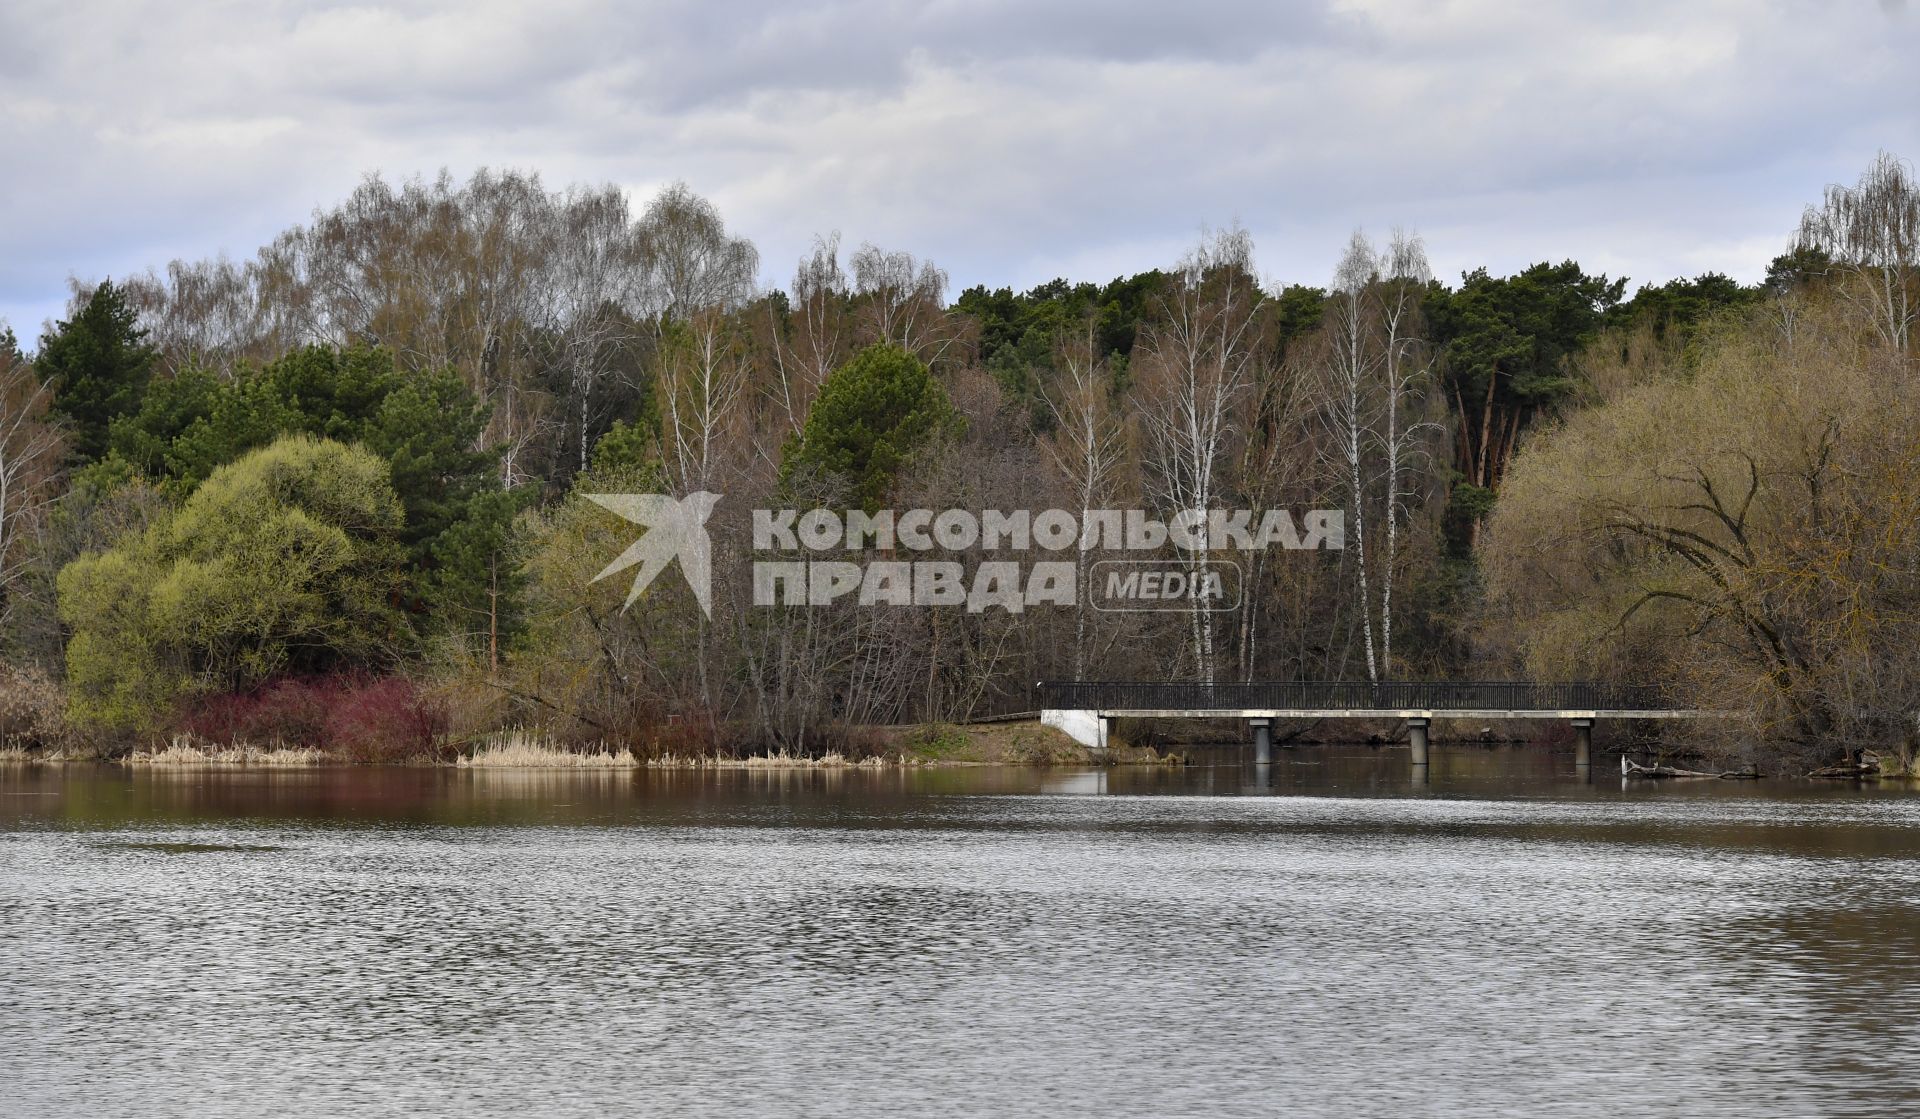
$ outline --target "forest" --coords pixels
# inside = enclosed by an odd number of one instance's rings
[[[148,273],[77,283],[66,315],[33,340],[0,333],[0,733],[13,750],[123,750],[157,740],[326,742],[363,761],[446,755],[508,730],[644,753],[844,750],[862,727],[955,721],[1030,708],[1036,680],[1592,680],[1644,685],[1720,716],[1663,732],[1705,753],[1829,760],[1866,745],[1913,764],[1920,714],[1920,487],[1920,187],[1909,164],[1889,154],[1782,220],[1781,251],[1757,286],[1716,273],[1641,286],[1548,258],[1511,275],[1434,276],[1417,234],[1355,235],[1325,275],[1299,284],[1265,278],[1244,229],[1204,230],[1183,258],[1131,277],[952,292],[945,271],[910,252],[820,236],[783,289],[762,287],[760,253],[706,200],[679,184],[640,204],[615,187],[548,188],[536,174],[502,170],[394,184],[377,176],[243,260],[176,261]],[[752,605],[752,509],[1343,509],[1344,549],[1249,554],[1234,610],[1188,613]],[[588,495],[713,493],[710,605],[677,577],[658,579],[628,607],[626,579],[594,579],[638,532]],[[1108,554],[1097,540],[1069,555],[1082,572]]]

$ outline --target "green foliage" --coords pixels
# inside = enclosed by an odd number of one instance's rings
[[[1519,434],[1537,413],[1556,411],[1570,401],[1581,384],[1569,360],[1590,344],[1619,304],[1626,281],[1588,275],[1572,260],[1556,265],[1541,262],[1511,277],[1494,278],[1484,268],[1465,274],[1461,288],[1451,293],[1434,284],[1423,306],[1442,365],[1444,390],[1454,413],[1455,443],[1462,484],[1454,496],[1465,503],[1447,513],[1447,547],[1456,555],[1467,555]]]
[[[1749,306],[1761,297],[1761,289],[1744,286],[1721,273],[1708,272],[1694,279],[1675,279],[1663,285],[1643,287],[1630,301],[1615,308],[1614,317],[1629,324],[1643,322],[1651,326],[1657,339],[1673,335],[1685,339],[1699,325],[1727,310]]]
[[[418,570],[417,596],[431,608],[431,628],[455,634],[485,635],[504,644],[516,640],[524,630],[524,593],[528,579],[522,565],[526,543],[519,530],[517,516],[528,503],[523,499],[532,491],[495,489],[481,490],[465,503],[465,515],[452,521],[432,539],[432,565]]]
[[[1803,245],[1772,259],[1762,287],[1766,292],[1776,295],[1783,295],[1828,274],[1835,264],[1827,252],[1814,246]]]
[[[100,284],[72,319],[59,322],[52,333],[43,337],[37,362],[41,376],[52,383],[55,393],[53,409],[69,423],[71,448],[78,459],[89,462],[106,452],[111,421],[140,409],[158,354],[146,341],[147,332],[138,326],[138,316],[123,290],[109,281]]]
[[[790,444],[781,466],[783,482],[802,469],[846,479],[852,500],[870,511],[882,504],[900,470],[922,449],[941,438],[959,434],[964,423],[944,389],[922,362],[900,347],[878,344],[868,347],[826,379],[797,444]]]
[[[962,292],[953,309],[973,318],[979,330],[979,361],[1012,397],[1029,402],[1053,368],[1056,353],[1067,332],[1091,321],[1096,355],[1108,358],[1119,368],[1133,348],[1139,325],[1147,315],[1154,295],[1164,287],[1165,275],[1158,271],[1149,271],[1100,285],[1056,279],[1017,296],[1010,288],[993,289],[977,286]]]
[[[295,434],[217,470],[176,511],[104,552],[84,556],[62,569],[58,581],[60,618],[72,631],[66,654],[74,716],[84,722],[119,728],[149,727],[185,696],[246,688],[278,675],[388,664],[412,639],[406,619],[394,606],[403,517],[384,462],[365,449]]]
[[[1495,504],[1495,492],[1491,488],[1480,486],[1457,479],[1451,489],[1443,517],[1442,532],[1449,556],[1453,559],[1463,561],[1470,558],[1470,527],[1490,516]]]
[[[593,446],[591,465],[593,470],[601,473],[621,469],[636,469],[658,462],[657,446],[658,434],[654,428],[642,423],[629,424],[617,419],[610,428]]]
[[[1288,285],[1271,301],[1277,329],[1277,341],[1283,358],[1288,347],[1318,327],[1324,316],[1327,294],[1324,289],[1301,285]]]
[[[137,412],[117,418],[109,428],[110,465],[98,473],[103,479],[133,474],[160,480],[188,480],[188,490],[230,455],[212,462],[197,461],[208,457],[206,446],[216,408],[226,401],[225,386],[210,372],[190,367],[173,378],[151,384]],[[193,428],[196,440],[183,438]],[[223,414],[221,426],[230,418]]]
[[[1484,398],[1490,378],[1494,380],[1494,397],[1499,403],[1550,406],[1563,400],[1575,386],[1566,361],[1590,340],[1601,327],[1608,313],[1619,304],[1626,281],[1586,275],[1574,261],[1553,265],[1541,262],[1512,277],[1494,278],[1483,268],[1465,275],[1460,289],[1430,300],[1425,308],[1445,361],[1448,380],[1458,399],[1471,403]]]
[[[496,470],[497,452],[473,450],[486,426],[487,411],[449,370],[430,374],[396,374],[357,438],[390,464],[392,481],[407,515],[403,540],[414,563],[437,579],[444,579],[450,533],[458,529],[471,542],[479,527],[501,544],[516,506],[505,498]],[[355,425],[343,418],[338,433],[322,433],[334,438],[352,438]]]
[[[512,550],[512,526],[519,503],[503,491],[496,471],[497,453],[475,451],[489,414],[451,371],[411,372],[397,368],[389,351],[362,346],[339,350],[317,346],[300,349],[226,383],[193,369],[151,386],[138,413],[119,419],[111,428],[112,455],[91,470],[100,482],[138,472],[176,493],[188,493],[222,465],[293,432],[364,446],[389,463],[391,483],[406,514],[401,540],[418,575],[409,604],[416,612],[430,612],[452,627],[480,614],[491,616],[497,602],[499,557]]]

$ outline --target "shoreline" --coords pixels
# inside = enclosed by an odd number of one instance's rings
[[[1115,739],[1106,751],[1092,751],[1057,729],[1028,721],[963,725],[937,724],[861,728],[867,748],[858,754],[831,749],[815,754],[796,754],[781,748],[764,753],[690,753],[609,748],[599,743],[564,743],[531,731],[508,731],[433,754],[366,759],[338,749],[197,742],[178,735],[169,744],[111,754],[86,748],[29,749],[16,745],[0,746],[0,766],[105,765],[152,771],[314,770],[376,767],[484,771],[796,771],[890,770],[989,767],[1102,769],[1123,766],[1174,767],[1189,765],[1188,750],[1228,749],[1234,744],[1222,742],[1183,743],[1165,752]],[[1747,779],[1848,781],[1914,783],[1920,775],[1893,771],[1839,770],[1738,774]],[[1519,745],[1516,741],[1462,736],[1436,740],[1472,750]],[[1349,746],[1388,750],[1399,744],[1375,739],[1300,742],[1304,746]],[[1645,779],[1688,780],[1723,774],[1680,770],[1640,774]],[[1635,753],[1630,745],[1619,756]]]
[[[561,743],[533,732],[501,732],[457,753],[360,760],[342,751],[320,748],[203,743],[176,736],[170,743],[111,756],[92,751],[31,751],[16,747],[0,748],[0,764],[103,764],[138,769],[300,769],[374,767],[437,768],[471,770],[732,770],[953,768],[994,765],[1091,767],[1182,764],[1183,756],[1119,743],[1099,754],[1039,722],[962,725],[949,724],[867,728],[880,737],[873,750],[857,757],[835,749],[816,754],[795,754],[783,748],[760,754],[637,752],[630,748]]]

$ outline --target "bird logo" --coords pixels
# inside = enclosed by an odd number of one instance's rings
[[[680,499],[658,494],[586,494],[590,500],[626,520],[645,527],[648,531],[596,575],[593,583],[633,566],[639,565],[621,612],[625,612],[668,564],[678,557],[684,577],[707,618],[711,619],[711,539],[704,526],[722,495],[698,490]]]

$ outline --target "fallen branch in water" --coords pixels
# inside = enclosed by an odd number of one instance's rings
[[[1623,776],[1632,776],[1648,778],[1704,778],[1727,779],[1757,779],[1761,775],[1751,768],[1734,771],[1703,771],[1683,769],[1668,765],[1645,766],[1630,760],[1623,755],[1621,761]]]
[[[1824,767],[1810,771],[1806,776],[1810,778],[1854,778],[1877,777],[1882,776],[1880,761],[1876,754],[1867,753],[1856,763]]]

